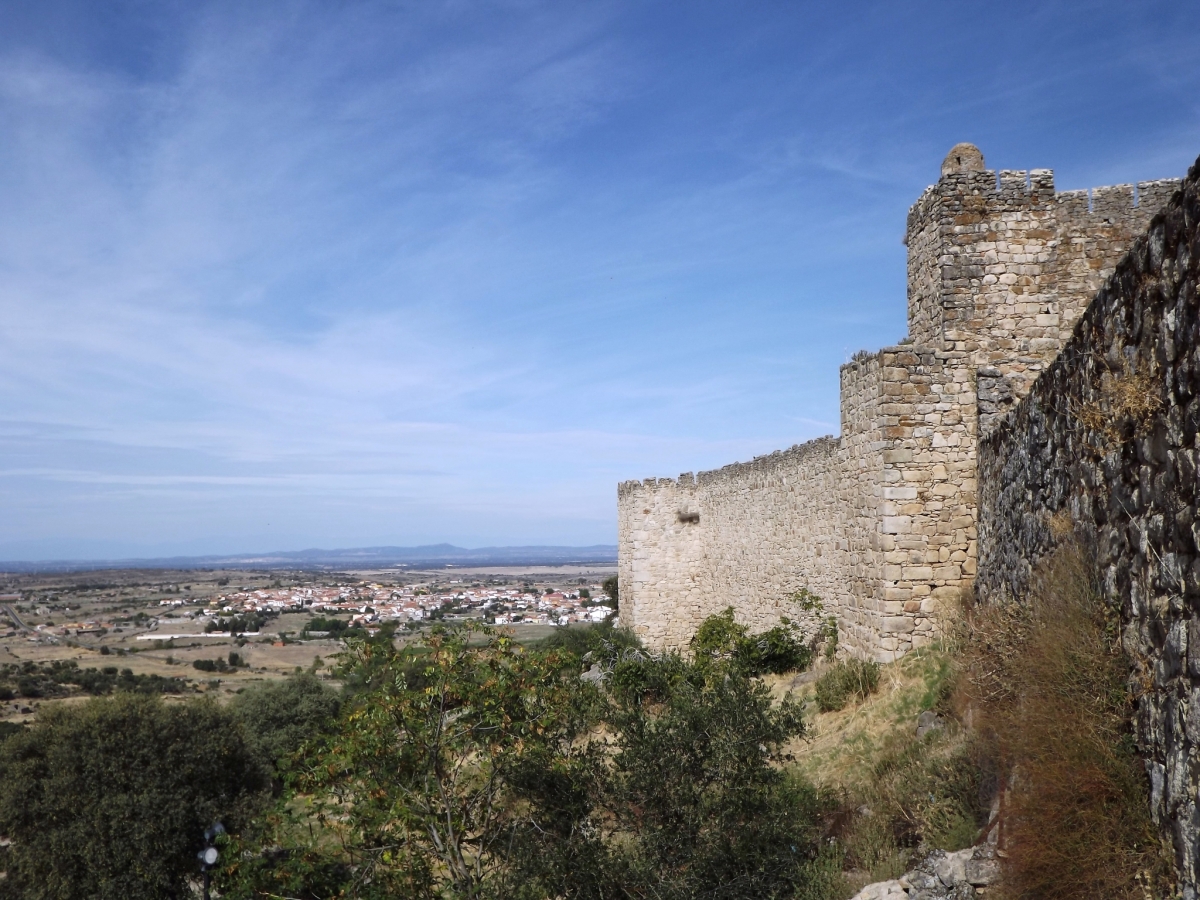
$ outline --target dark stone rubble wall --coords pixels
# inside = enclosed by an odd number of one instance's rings
[[[1155,819],[1173,841],[1185,898],[1196,900],[1200,876],[1200,521],[1197,517],[1197,435],[1200,425],[1200,172],[1198,160],[1183,185],[1135,243],[1078,322],[1062,354],[1037,380],[1030,393],[981,440],[979,454],[979,563],[976,591],[981,603],[1020,599],[1035,562],[1052,547],[1055,533],[1071,522],[1094,543],[1107,599],[1122,610],[1124,644],[1134,661],[1139,743],[1146,761]]]

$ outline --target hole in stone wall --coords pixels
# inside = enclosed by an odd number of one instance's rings
[[[698,512],[694,512],[683,510],[677,511],[677,519],[680,523],[689,524],[695,524],[699,522],[700,516]]]

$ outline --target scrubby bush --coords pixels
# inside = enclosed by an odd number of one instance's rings
[[[97,900],[152,900],[192,896],[189,883],[196,873],[196,854],[202,847],[204,829],[219,819],[232,830],[240,826],[255,806],[266,783],[264,772],[242,740],[240,727],[215,704],[200,701],[166,705],[157,698],[127,694],[43,710],[35,726],[0,743],[0,832],[13,839],[5,860],[8,876],[0,882],[0,896],[30,898],[88,897]]]
[[[786,618],[781,619],[781,624],[761,633],[751,635],[747,625],[735,621],[733,607],[727,607],[723,612],[709,616],[700,625],[690,643],[695,658],[701,662],[729,662],[753,677],[769,673],[777,674],[806,669],[812,664],[813,649],[803,641],[799,628]]]
[[[857,659],[849,659],[836,662],[817,679],[815,686],[815,699],[820,712],[829,712],[843,709],[851,702],[862,702],[877,689],[880,675],[880,668],[877,662]]]
[[[299,750],[306,743],[333,729],[340,706],[339,695],[310,672],[291,676],[284,680],[253,685],[235,697],[230,704],[230,712],[243,724],[249,743],[270,765],[279,766]]]
[[[987,819],[990,802],[997,786],[994,776],[981,763],[979,746],[953,721],[920,737],[907,727],[884,736],[868,778],[845,794],[838,838],[845,851],[845,865],[862,876],[851,885],[852,892],[865,884],[897,877],[911,867],[914,854],[931,849],[954,851],[973,845]]]
[[[799,707],[789,699],[773,705],[768,687],[735,661],[721,665],[669,655],[658,658],[630,658],[617,665],[610,680],[606,721],[616,748],[604,805],[633,852],[623,859],[624,896],[740,898],[818,896],[827,867],[821,848],[823,801],[810,785],[780,770],[789,758],[783,746],[804,731]]]
[[[641,650],[641,642],[631,630],[614,626],[610,621],[598,623],[559,627],[549,636],[534,646],[541,651],[566,651],[578,659],[585,667],[592,663],[607,663],[621,657],[626,650]]]

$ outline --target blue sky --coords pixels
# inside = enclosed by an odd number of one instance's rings
[[[617,481],[710,468],[838,430],[837,367],[856,350],[893,343],[905,333],[904,216],[955,141],[977,142],[992,168],[1054,167],[1059,190],[1182,175],[1200,151],[1200,4],[1158,3],[464,2],[0,3],[0,559],[81,558],[396,544],[614,543]]]

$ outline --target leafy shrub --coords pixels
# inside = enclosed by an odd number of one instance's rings
[[[759,634],[749,635],[747,625],[735,621],[733,607],[727,607],[722,613],[711,615],[702,622],[690,644],[695,658],[709,663],[729,661],[751,676],[808,669],[813,657],[813,649],[804,643],[797,627],[787,618],[782,619],[781,624]]]
[[[733,607],[729,606],[723,612],[705,617],[689,643],[693,653],[699,659],[728,659],[732,657],[738,645],[747,636],[748,626],[735,621]]]
[[[232,718],[213,703],[199,702],[166,705],[155,697],[125,695],[44,710],[33,727],[0,743],[0,832],[13,838],[5,861],[7,876],[0,885],[5,896],[29,898],[89,897],[98,900],[148,900],[189,896],[205,828],[218,818],[229,828],[237,829],[257,804],[266,776],[246,747]]]
[[[629,629],[615,627],[609,620],[604,622],[556,628],[552,634],[534,646],[541,651],[564,651],[573,655],[584,665],[596,662],[610,662],[618,658],[628,649],[641,649],[641,643],[637,636]]]
[[[806,670],[812,665],[813,650],[801,641],[792,625],[786,619],[783,624],[761,633],[744,638],[739,644],[734,657],[752,674],[781,674],[786,672]]]
[[[857,659],[848,659],[837,662],[827,671],[820,676],[815,685],[815,698],[820,711],[829,712],[843,709],[851,701],[862,702],[877,689],[880,675],[880,668],[877,662]]]
[[[244,725],[248,741],[256,752],[271,765],[278,765],[296,753],[305,743],[333,729],[340,706],[338,694],[309,672],[277,681],[252,686],[231,700],[229,711]]]

